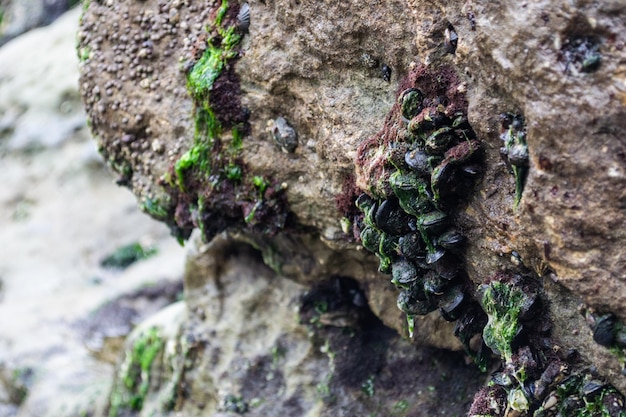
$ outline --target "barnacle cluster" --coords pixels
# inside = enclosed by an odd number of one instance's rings
[[[392,282],[400,290],[397,305],[407,316],[410,336],[415,317],[439,309],[445,320],[457,321],[457,333],[468,349],[471,336],[482,329],[484,315],[465,294],[464,286],[465,278],[459,255],[465,238],[454,226],[450,213],[481,172],[476,162],[480,146],[467,119],[464,103],[456,94],[454,87],[440,79],[440,84],[435,90],[426,85],[422,90],[420,80],[430,81],[431,73],[420,67],[414,80],[402,90],[382,132],[359,150],[359,162],[369,164],[370,173],[377,172],[383,173],[368,190],[357,198],[356,205],[363,213],[360,235],[363,246],[379,256],[379,270],[392,276]],[[377,159],[383,168],[371,167]]]

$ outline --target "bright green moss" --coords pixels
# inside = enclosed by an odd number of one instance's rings
[[[269,183],[264,177],[260,176],[254,176],[252,182],[253,180],[253,184],[258,191],[261,198],[262,198],[265,192],[269,185]]]
[[[216,139],[221,135],[221,127],[211,107],[210,98],[210,93],[216,80],[222,72],[227,62],[237,56],[236,48],[242,37],[236,33],[234,25],[225,29],[221,27],[222,21],[228,7],[228,2],[223,0],[218,12],[213,27],[217,29],[222,40],[217,45],[214,39],[209,39],[206,50],[190,71],[187,80],[187,87],[190,94],[195,101],[195,122],[194,145],[176,161],[174,168],[179,188],[185,192],[185,178],[191,171],[197,174],[202,178],[208,178],[212,173],[213,169],[211,159]],[[241,168],[234,165],[232,160],[225,172],[227,178],[233,180],[240,180],[242,175]],[[237,150],[241,150],[241,136],[236,128],[233,131],[233,143]]]

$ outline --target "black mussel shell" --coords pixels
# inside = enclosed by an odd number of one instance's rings
[[[431,174],[433,167],[437,165],[441,158],[431,156],[427,154],[423,151],[419,149],[415,149],[410,151],[405,154],[405,161],[408,167],[420,175],[428,178]]]
[[[591,380],[583,385],[581,391],[586,400],[591,400],[597,396],[606,388],[606,384],[605,384],[600,381],[595,380]]]
[[[429,300],[418,300],[411,294],[410,290],[402,290],[399,295],[397,300],[397,304],[398,308],[409,316],[424,315],[428,314],[436,309],[436,305]]]
[[[398,287],[408,289],[413,282],[417,281],[420,277],[420,273],[416,267],[410,261],[404,260],[398,260],[392,264],[392,283]]]
[[[433,264],[439,261],[446,253],[446,251],[442,248],[438,248],[436,247],[434,251],[430,251],[427,253],[426,260],[427,264]]]
[[[468,340],[475,334],[481,333],[488,321],[488,317],[477,302],[472,302],[471,299],[467,306],[461,314],[455,325],[454,334],[462,340]]]
[[[450,194],[454,193],[455,185],[458,169],[456,165],[444,161],[432,170],[431,177],[431,187],[436,199],[447,198]]]
[[[399,100],[401,107],[401,113],[404,118],[409,120],[416,116],[420,113],[422,109],[423,95],[421,91],[417,89],[411,88],[403,91],[400,96]]]
[[[237,25],[238,29],[244,33],[248,32],[250,24],[250,8],[248,3],[243,3],[237,16]]]
[[[405,154],[405,161],[410,168],[420,174],[428,173],[430,169],[429,164],[429,157],[426,153],[419,149],[415,149],[410,151]]]
[[[379,231],[371,227],[367,226],[361,230],[360,236],[363,247],[367,249],[372,252],[377,253],[379,249],[381,236]]]
[[[432,210],[432,205],[430,195],[430,188],[428,182],[422,178],[416,173],[412,171],[404,173],[397,171],[389,176],[389,184],[399,201],[399,204],[406,213],[416,216]]]
[[[610,314],[608,314],[601,316],[597,317],[593,333],[593,338],[595,342],[601,345],[606,347],[610,347],[613,345],[615,338],[615,328],[616,320],[614,315]]]
[[[393,197],[382,202],[378,208],[375,215],[375,222],[378,228],[383,231],[395,235],[403,235],[411,231],[409,224],[411,217],[398,205],[398,200]]]
[[[448,284],[448,281],[439,276],[435,271],[430,271],[424,276],[424,280],[423,284],[425,293],[438,296],[443,295],[446,288]]]
[[[466,298],[466,296],[461,286],[457,285],[448,290],[440,304],[440,312],[444,320],[451,322],[459,319],[464,310]]]
[[[410,233],[399,238],[399,248],[401,253],[405,258],[413,260],[417,260],[418,259],[423,260],[426,254],[425,250],[426,246],[420,234],[418,233]]]
[[[459,270],[459,261],[456,256],[451,253],[447,251],[444,251],[443,255],[437,258],[437,259],[430,263],[430,267],[442,278],[446,280],[451,280],[455,278],[458,274]],[[436,256],[431,257],[431,261],[436,258]],[[436,249],[435,254],[438,252]]]
[[[465,240],[464,236],[456,230],[449,230],[437,237],[437,244],[443,248],[449,250],[456,250],[462,246]]]
[[[425,150],[429,155],[442,155],[449,149],[450,145],[454,139],[455,135],[453,130],[449,127],[442,127],[431,134],[426,140],[424,144]]]
[[[397,248],[399,237],[382,232],[384,233],[381,233],[380,242],[378,249],[378,253],[384,256],[392,258],[397,258]]]
[[[452,128],[457,129],[465,129],[470,128],[469,122],[466,114],[460,113],[461,114],[456,114],[452,122]]]
[[[473,178],[477,177],[481,175],[481,170],[479,166],[474,164],[470,164],[462,167],[462,172],[466,177]]]
[[[448,224],[448,218],[447,214],[441,211],[436,210],[429,212],[422,215],[418,218],[418,228],[419,228],[429,234],[435,234],[440,233],[445,229]]]
[[[356,207],[363,212],[367,211],[376,204],[376,201],[371,197],[368,194],[362,193],[357,198],[355,202]]]

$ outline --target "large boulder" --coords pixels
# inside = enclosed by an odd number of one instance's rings
[[[402,156],[422,140],[439,140],[437,135],[417,139],[420,123],[440,123],[453,131],[449,152],[428,164],[437,165],[427,202],[445,212],[467,243],[456,257],[463,291],[489,312],[485,296],[499,287],[477,287],[497,280],[532,290],[544,300],[542,314],[553,319],[552,351],[575,349],[623,392],[626,388],[618,355],[609,354],[626,314],[624,231],[626,65],[624,16],[626,8],[621,2],[554,2],[470,1],[464,4],[442,1],[340,2],[255,1],[248,4],[169,1],[130,1],[89,3],[82,18],[78,49],[81,60],[81,92],[103,156],[120,175],[119,183],[132,189],[144,211],[168,224],[176,237],[184,241],[196,227],[207,242],[226,230],[231,239],[257,247],[269,267],[308,288],[332,276],[351,277],[360,285],[373,312],[388,326],[407,334],[406,316],[395,308],[397,293],[384,274],[386,257],[397,265],[397,246],[375,256],[361,246],[364,229],[382,225],[354,207],[357,195],[368,192],[376,206],[390,200],[411,215],[392,175],[409,171]],[[453,337],[453,326],[434,313],[415,319],[413,341],[456,350],[463,345]],[[596,328],[602,314],[612,314],[609,342],[594,343],[589,323]],[[420,89],[420,109],[410,111],[405,90]],[[526,325],[545,337],[551,329]],[[438,199],[452,188],[453,203]],[[457,171],[474,180],[458,180]],[[469,335],[463,344],[472,352]],[[410,122],[421,117],[413,132]]]

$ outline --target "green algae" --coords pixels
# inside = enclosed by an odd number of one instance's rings
[[[110,396],[110,402],[109,417],[116,417],[120,413],[124,415],[129,411],[141,411],[150,386],[150,371],[153,363],[156,358],[163,349],[164,343],[159,334],[158,328],[152,327],[145,333],[141,334],[127,352],[119,371],[116,386]]]
[[[483,338],[486,345],[504,358],[507,363],[511,363],[512,359],[512,345],[515,338],[521,331],[521,325],[519,322],[519,317],[523,303],[527,297],[523,291],[511,285],[508,285],[498,281],[494,281],[487,286],[484,290],[482,301],[482,305],[485,312],[488,316],[488,322],[483,331]]]
[[[151,257],[157,253],[157,248],[144,248],[139,242],[134,242],[127,245],[122,246],[106,257],[100,262],[100,265],[105,268],[116,269],[124,269],[136,262]]]
[[[211,106],[210,93],[217,79],[223,71],[228,62],[237,56],[236,48],[241,39],[233,25],[225,29],[221,27],[223,18],[228,8],[228,2],[223,0],[212,27],[217,30],[221,39],[218,43],[213,37],[208,40],[206,49],[201,57],[193,66],[187,77],[187,88],[189,93],[194,100],[195,113],[194,122],[194,145],[175,162],[174,169],[180,191],[186,191],[185,182],[187,177],[191,172],[203,179],[207,179],[213,172],[212,155],[217,141],[221,135],[221,126]],[[241,167],[237,170],[232,163],[226,171],[226,177],[230,179],[240,179],[242,174]],[[241,136],[238,130],[233,129],[233,141],[237,141],[241,149]]]

